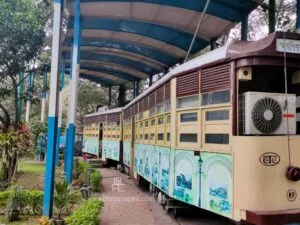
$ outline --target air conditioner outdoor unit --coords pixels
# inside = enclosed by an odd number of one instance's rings
[[[296,134],[296,96],[292,94],[284,95],[286,94],[274,93],[252,92],[247,92],[240,95],[239,100],[239,119],[240,133],[246,135],[275,135]]]

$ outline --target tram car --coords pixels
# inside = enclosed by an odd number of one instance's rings
[[[103,147],[106,151],[105,155],[122,142],[122,158],[114,157],[126,166],[132,177],[138,180],[142,178],[149,182],[151,191],[156,192],[163,205],[170,198],[195,206],[229,218],[235,221],[245,221],[253,224],[264,225],[286,224],[300,221],[300,145],[299,113],[300,101],[300,34],[295,34],[277,32],[255,42],[240,41],[224,46],[177,66],[143,93],[117,112],[122,112],[122,123],[116,123],[123,132],[114,142],[104,142],[112,137],[107,134],[100,138]],[[107,111],[107,118],[111,113]]]
[[[99,112],[91,114],[86,115],[84,119],[83,140],[83,153],[89,154],[95,156],[101,160],[103,164],[107,164],[109,160],[119,162],[123,161],[122,156],[121,147],[122,149],[122,133],[121,114],[122,108],[110,109],[110,110],[106,107],[99,109]]]

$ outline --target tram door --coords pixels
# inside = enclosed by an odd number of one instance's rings
[[[101,160],[102,156],[102,147],[103,133],[103,123],[100,123],[99,128],[99,145],[98,150],[99,148],[98,154],[98,156]]]
[[[134,171],[134,165],[135,153],[134,149],[135,143],[135,117],[132,117],[131,124],[131,146],[130,163],[130,173],[134,175],[135,179],[137,176],[137,175]]]

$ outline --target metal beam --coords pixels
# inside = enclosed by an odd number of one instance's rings
[[[108,105],[111,106],[112,100],[112,86],[109,86],[108,89]]]
[[[68,132],[66,138],[68,142],[68,146],[66,152],[67,156],[66,161],[67,159],[66,174],[66,180],[70,185],[72,181],[73,160],[74,154],[74,150],[75,144],[74,146],[76,131],[76,127],[75,123],[76,119],[77,97],[77,92],[79,80],[80,58],[80,36],[81,32],[80,11],[80,0],[75,0],[75,9],[74,32],[73,54],[72,61],[72,75],[70,91],[69,107],[68,120]]]
[[[54,5],[54,10],[53,33],[52,45],[51,64],[51,75],[50,84],[49,105],[48,128],[47,148],[46,157],[47,158],[46,162],[45,175],[44,188],[43,211],[43,215],[48,217],[52,217],[53,207],[54,177],[55,179],[55,154],[57,138],[56,132],[57,132],[58,101],[59,81],[60,59],[60,44],[62,29],[63,1],[61,0],[55,0]]]
[[[151,87],[153,83],[153,75],[150,75],[149,78],[149,87]]]

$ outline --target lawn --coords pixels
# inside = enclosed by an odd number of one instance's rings
[[[6,217],[2,215],[0,215],[0,225],[9,225],[7,224],[12,225],[33,225],[38,224],[37,221],[38,217],[27,216],[23,216],[19,219],[21,220],[15,221],[10,223],[8,222]]]

